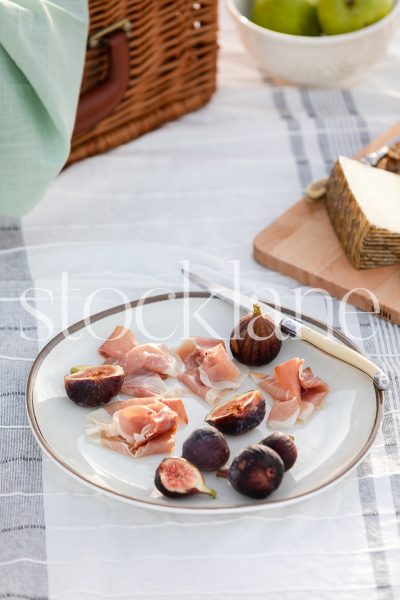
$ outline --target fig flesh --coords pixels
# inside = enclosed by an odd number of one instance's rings
[[[291,470],[297,459],[297,448],[295,444],[293,436],[279,432],[274,432],[260,442],[260,444],[271,448],[281,457],[285,467],[285,471]]]
[[[194,430],[190,436],[186,440],[183,445],[182,456],[193,464],[199,469],[203,471],[215,471],[225,465],[230,455],[229,447],[223,435],[218,430],[213,427],[205,427]]]
[[[265,400],[258,390],[253,390],[245,393],[217,406],[206,416],[206,422],[223,433],[233,435],[239,435],[247,432],[258,426],[264,418],[266,413],[266,405]]]
[[[180,498],[195,494],[205,494],[216,498],[216,491],[206,486],[204,479],[197,467],[184,458],[178,457],[168,457],[161,462],[156,471],[155,478],[155,486],[163,495],[173,498]]]
[[[278,454],[270,448],[262,445],[253,445],[242,450],[234,459],[229,469],[224,469],[217,472],[217,476],[226,477],[234,489],[243,494],[252,498],[261,499],[268,496],[278,488],[281,483],[284,473],[284,465],[282,460]]]
[[[266,315],[262,313],[259,305],[255,303],[253,312],[242,317],[238,324],[231,333],[230,344],[230,348],[233,356],[240,362],[249,366],[257,366],[266,365],[276,358],[282,346],[282,340],[278,336],[274,322]]]
[[[118,365],[102,365],[98,366],[84,367],[79,370],[73,367],[70,374],[64,377],[65,390],[69,398],[78,405],[84,407],[91,407],[102,406],[111,400],[120,390],[123,382],[124,374],[124,368]]]

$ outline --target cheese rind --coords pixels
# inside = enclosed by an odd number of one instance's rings
[[[374,227],[400,234],[400,179],[399,175],[365,165],[355,160],[340,156],[339,161],[344,176],[347,180],[351,191],[368,221]]]
[[[351,159],[340,157],[335,165],[329,180],[326,198],[326,205],[332,224],[341,243],[348,257],[357,268],[367,268],[400,262],[400,176],[383,170],[370,167]]]

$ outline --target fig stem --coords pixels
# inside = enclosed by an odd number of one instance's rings
[[[217,477],[224,478],[226,478],[227,479],[229,475],[229,469],[225,468],[223,469],[218,469],[216,473]]]
[[[218,497],[217,496],[217,494],[216,490],[212,489],[213,488],[206,487],[204,491],[202,492],[214,498]]]
[[[253,316],[256,317],[261,316],[261,309],[259,304],[253,304]]]

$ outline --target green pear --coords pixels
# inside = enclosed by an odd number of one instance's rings
[[[386,16],[393,8],[393,0],[320,0],[317,8],[319,20],[322,27],[323,32],[328,35],[334,35],[352,32],[373,24]]]
[[[317,36],[321,34],[321,30],[317,16],[316,4],[315,0],[255,0],[253,4],[251,15],[251,20],[256,24],[265,28],[275,31],[288,34],[304,36]]]

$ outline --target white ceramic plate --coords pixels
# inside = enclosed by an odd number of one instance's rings
[[[148,299],[140,309],[135,301],[128,307],[120,306],[91,317],[91,324],[80,322],[54,338],[41,352],[33,365],[27,385],[27,409],[32,428],[42,448],[66,471],[92,487],[126,501],[153,509],[180,512],[207,513],[248,511],[285,505],[315,494],[340,479],[362,459],[376,436],[382,416],[383,395],[375,389],[370,379],[359,371],[318,351],[301,341],[289,340],[284,343],[277,360],[263,370],[270,372],[275,364],[296,356],[304,358],[305,364],[311,366],[317,375],[329,383],[331,390],[325,407],[319,411],[304,425],[297,425],[290,431],[295,437],[299,455],[296,464],[285,476],[279,489],[265,500],[253,500],[234,491],[224,479],[219,479],[213,474],[206,474],[206,483],[217,490],[217,500],[201,495],[176,500],[163,497],[154,487],[154,473],[163,456],[159,455],[136,459],[126,457],[92,444],[84,436],[84,420],[88,410],[77,406],[67,398],[64,390],[63,377],[72,365],[101,363],[97,351],[100,343],[92,334],[107,338],[116,325],[124,322],[137,332],[135,325],[140,317],[151,336],[168,336],[175,327],[174,336],[168,340],[168,345],[176,345],[187,335],[210,336],[209,325],[215,330],[215,336],[228,339],[235,317],[233,308],[218,299],[211,298],[205,293],[191,293],[189,298],[183,299],[181,295],[174,299],[164,296]],[[204,401],[188,394],[184,400],[190,423],[177,433],[176,455],[180,455],[183,442],[194,429],[202,425],[209,408]],[[258,442],[269,433],[264,421],[258,428],[244,435],[228,439],[232,458],[245,446]],[[254,389],[255,385],[249,378],[238,392]],[[184,331],[184,319],[185,309],[188,316],[189,331]],[[343,341],[351,345],[350,341],[336,334]],[[143,336],[137,335],[140,342],[146,341]]]

